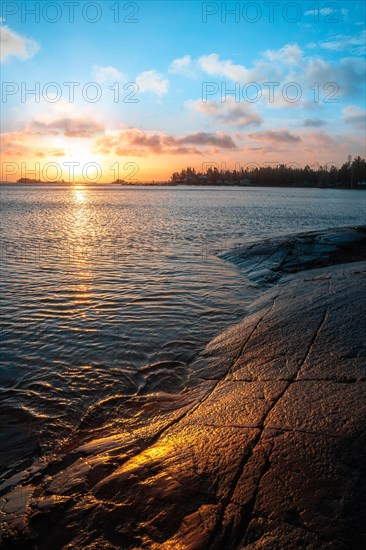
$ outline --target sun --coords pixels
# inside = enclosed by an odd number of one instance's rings
[[[73,183],[80,182],[91,183],[95,183],[103,179],[103,156],[95,153],[87,144],[79,143],[75,143],[76,146],[64,148],[65,154],[62,158],[62,163],[64,167],[63,171],[67,177],[64,178]]]
[[[67,162],[79,163],[81,167],[91,163],[98,163],[101,159],[101,155],[96,154],[85,144],[75,144],[75,146],[65,148],[65,155],[62,159]]]

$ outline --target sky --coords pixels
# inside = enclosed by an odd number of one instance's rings
[[[37,1],[20,2],[3,0],[1,8],[2,136],[2,181],[14,181],[20,177],[52,180],[108,182],[118,179],[134,182],[167,180],[172,173],[188,166],[204,171],[209,166],[230,169],[260,165],[341,165],[348,156],[365,156],[365,3],[361,1],[314,2],[266,1],[207,2],[170,0],[166,1]]]

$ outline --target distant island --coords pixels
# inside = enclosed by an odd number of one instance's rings
[[[339,169],[335,166],[320,166],[316,170],[307,165],[303,168],[288,166],[284,164],[272,167],[256,167],[251,169],[229,170],[219,170],[215,167],[209,168],[204,172],[197,172],[194,168],[188,167],[172,174],[170,181],[171,185],[199,185],[220,186],[224,185],[237,186],[304,187],[339,188],[366,188],[366,160],[358,156],[352,161],[351,156]]]
[[[21,178],[17,180],[16,183],[25,184],[45,184],[43,183],[52,184],[61,184],[68,183],[63,180],[53,181],[43,181],[39,179],[25,178]]]
[[[21,178],[17,180],[17,183],[23,183],[30,184],[39,183],[43,183],[42,180],[38,179],[25,178]]]

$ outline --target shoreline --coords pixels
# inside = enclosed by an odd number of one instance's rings
[[[366,185],[354,185],[353,187],[342,185],[335,186],[315,185],[282,185],[278,184],[274,185],[270,184],[266,185],[244,185],[232,183],[233,184],[210,184],[206,185],[194,184],[174,184],[163,182],[155,183],[143,182],[139,183],[123,184],[113,182],[93,183],[78,181],[73,182],[47,182],[29,183],[7,182],[0,182],[0,187],[67,187],[80,186],[99,188],[107,187],[128,188],[160,188],[179,188],[183,189],[188,188],[206,189],[215,188],[220,188],[259,189],[275,188],[286,189],[317,189],[346,190],[357,191],[361,190],[366,191]]]
[[[253,312],[232,328],[213,339],[190,364],[191,386],[177,393],[119,396],[115,401],[114,409],[122,415],[119,432],[109,433],[107,416],[105,428],[92,435],[93,417],[105,414],[103,407],[90,411],[83,421],[74,440],[47,464],[32,467],[17,475],[10,490],[5,492],[4,523],[6,527],[5,549],[14,543],[37,544],[39,549],[72,545],[79,548],[173,548],[266,548],[296,546],[306,543],[308,548],[328,548],[343,544],[361,547],[366,537],[359,511],[365,503],[361,490],[365,482],[361,475],[366,443],[364,433],[366,378],[362,328],[366,273],[365,249],[366,227],[311,232],[242,247],[224,258],[235,263],[265,288],[263,293],[253,306]]]

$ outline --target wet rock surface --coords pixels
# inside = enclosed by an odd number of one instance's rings
[[[252,315],[214,340],[189,365],[191,384],[175,393],[115,397],[115,405],[121,416],[119,428],[111,433],[106,416],[104,427],[92,435],[85,429],[93,423],[93,415],[104,415],[103,405],[89,413],[75,438],[52,459],[19,473],[3,487],[1,522],[4,548],[65,549],[77,548],[100,549],[130,548],[173,549],[272,549],[276,548],[339,549],[366,547],[366,373],[365,322],[366,261],[304,271],[284,277],[259,300]]]
[[[302,233],[294,235],[268,239],[248,245],[235,247],[232,251],[222,254],[222,258],[236,264],[245,272],[249,279],[261,283],[267,283],[272,284],[278,281],[284,275],[315,268],[356,261],[362,261],[366,256],[366,226],[351,228],[343,228]]]

